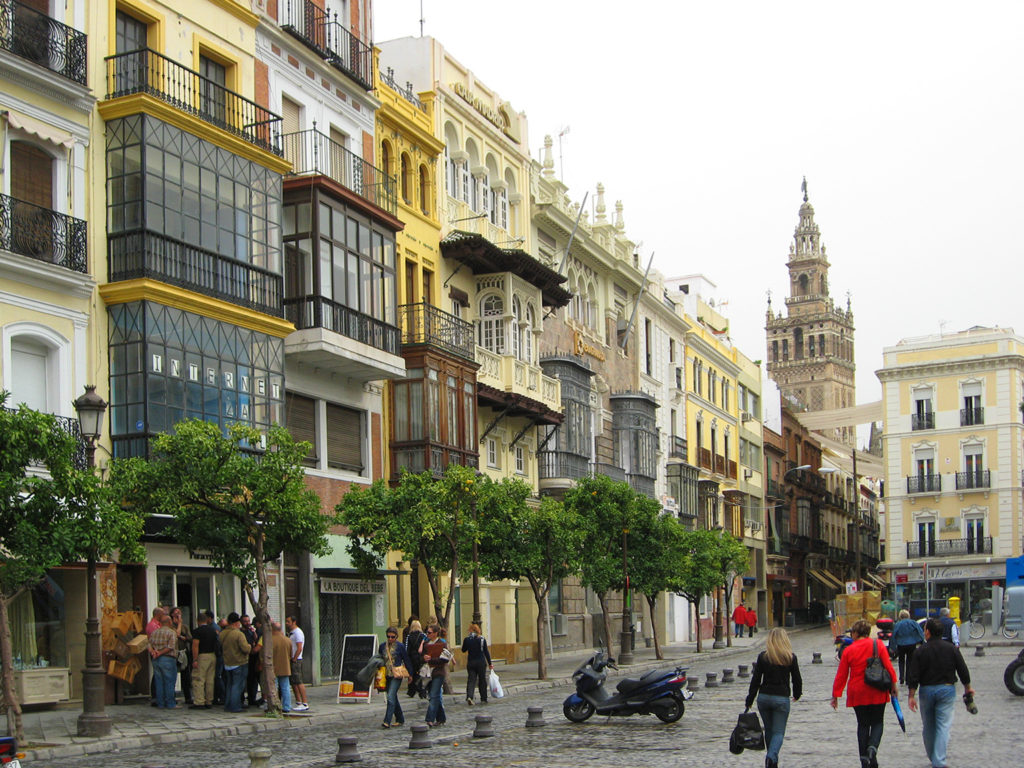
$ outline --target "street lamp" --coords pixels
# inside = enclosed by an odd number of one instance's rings
[[[623,555],[623,570],[624,578],[622,623],[620,633],[620,645],[619,664],[633,664],[634,660],[632,649],[631,613],[630,590],[628,567],[628,550],[627,545],[629,528],[628,524],[624,524],[622,541]]]
[[[85,639],[85,667],[82,672],[83,710],[77,721],[77,732],[79,736],[98,737],[109,735],[111,731],[111,719],[105,711],[106,676],[102,664],[102,659],[98,612],[96,558],[95,552],[90,551],[87,558],[87,613]],[[102,433],[103,418],[108,404],[95,391],[95,385],[86,385],[84,394],[75,400],[73,404],[78,416],[81,435],[86,444],[87,464],[90,472],[94,472],[96,445]]]
[[[472,622],[482,628],[481,622],[482,618],[480,606],[479,577],[479,563],[478,546],[476,525],[477,521],[477,498],[478,488],[474,488],[471,505],[474,527],[472,546],[472,559],[473,563],[472,580],[472,595],[473,605]],[[475,477],[477,485],[486,475],[476,470]]]

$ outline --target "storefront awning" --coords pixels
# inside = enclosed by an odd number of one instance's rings
[[[845,585],[835,576],[825,569],[808,569],[807,574],[831,590],[837,590],[845,592]]]
[[[886,589],[887,583],[883,579],[873,574],[865,573],[863,576],[863,581],[874,589],[881,590]]]

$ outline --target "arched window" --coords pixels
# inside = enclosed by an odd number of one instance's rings
[[[516,359],[521,359],[522,345],[522,330],[521,321],[523,317],[521,304],[518,297],[514,296],[512,300],[512,329],[511,333],[512,349],[512,354]]]
[[[523,360],[528,363],[533,363],[533,332],[535,320],[535,313],[532,305],[528,305],[526,310],[525,323],[523,330]]]
[[[808,290],[809,280],[807,275],[804,274],[799,277],[798,281],[799,285],[799,295],[804,296],[808,295]]]
[[[412,190],[413,182],[409,156],[403,153],[401,160],[401,179],[400,179],[402,199],[407,204],[412,204]]]
[[[393,175],[392,164],[392,155],[390,143],[384,140],[381,144],[381,168],[385,175],[389,176]]]
[[[479,332],[479,343],[481,347],[495,354],[502,354],[504,350],[504,308],[502,298],[497,295],[493,294],[482,299],[480,307]]]
[[[428,171],[426,165],[421,164],[419,170],[419,191],[420,209],[425,215],[429,215],[430,211],[430,187]]]

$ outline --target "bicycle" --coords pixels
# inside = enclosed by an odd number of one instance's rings
[[[985,634],[985,627],[981,620],[981,615],[973,616],[972,614],[968,631],[969,639],[976,640],[981,639]],[[1020,630],[1008,628],[1004,620],[1000,627],[999,631],[1003,638],[1010,640],[1017,639]]]

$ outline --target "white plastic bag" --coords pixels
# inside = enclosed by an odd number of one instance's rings
[[[489,687],[492,697],[497,698],[504,698],[504,692],[497,673],[493,670],[491,670],[489,676]]]

